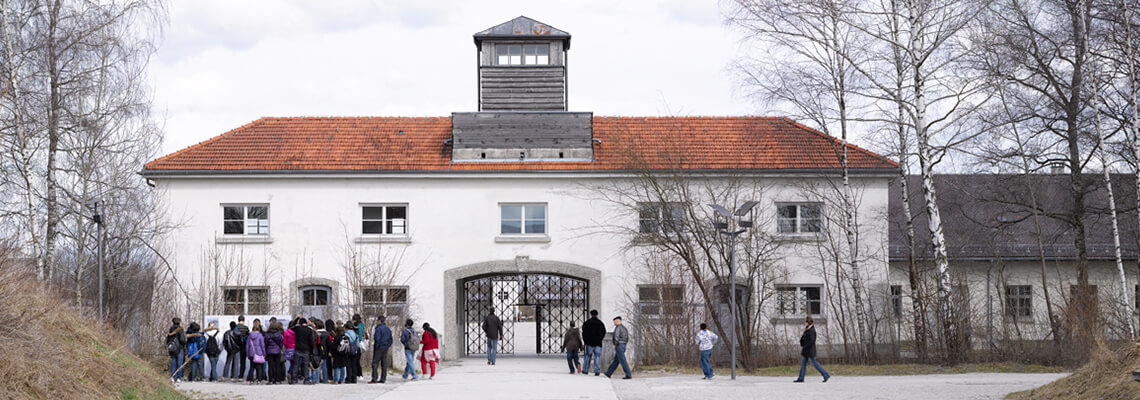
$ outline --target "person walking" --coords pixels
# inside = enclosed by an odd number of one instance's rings
[[[204,377],[204,361],[203,357],[205,341],[201,331],[200,325],[196,322],[191,322],[188,327],[186,334],[187,345],[186,346],[186,358],[189,363],[189,368],[190,372],[188,380],[191,382],[202,381]]]
[[[223,336],[223,347],[226,353],[226,361],[223,370],[223,378],[227,378],[233,381],[237,381],[241,376],[239,371],[240,365],[245,361],[241,355],[243,351],[244,345],[236,322],[232,321],[229,324],[230,328]]]
[[[209,382],[216,382],[218,378],[217,366],[219,357],[221,353],[221,340],[218,336],[219,330],[216,325],[216,322],[211,321],[203,334],[205,338],[205,354],[208,358]]]
[[[282,343],[284,348],[283,357],[285,364],[284,370],[285,380],[291,385],[294,381],[293,379],[294,375],[293,370],[295,363],[292,361],[295,353],[295,331],[292,329],[296,326],[297,320],[293,320],[289,321],[287,326],[282,333]]]
[[[615,326],[613,333],[613,343],[615,347],[615,353],[614,358],[605,374],[606,378],[610,378],[615,371],[619,364],[622,368],[625,375],[622,379],[632,379],[631,371],[626,358],[627,345],[629,341],[629,335],[628,331],[622,324],[622,318],[619,316],[612,319]]]
[[[360,335],[356,332],[354,320],[345,323],[343,327],[345,332],[345,336],[349,339],[350,346],[345,365],[345,383],[353,384],[357,383],[357,374],[356,370],[358,361],[360,354]]]
[[[392,332],[386,324],[384,316],[378,316],[376,322],[372,335],[373,347],[371,366],[372,366],[372,374],[370,383],[385,383],[389,365],[388,356],[393,340]]]
[[[265,335],[266,349],[266,363],[268,367],[268,380],[269,384],[280,384],[285,380],[284,365],[284,334],[281,323],[275,319],[270,325]]]
[[[701,367],[704,375],[703,379],[712,379],[714,375],[714,371],[711,365],[710,359],[714,346],[719,339],[718,335],[708,330],[707,323],[700,323],[700,330],[696,336],[696,341],[699,350]]]
[[[482,327],[487,339],[487,361],[488,365],[495,365],[497,356],[498,343],[503,334],[503,326],[501,321],[492,310],[485,318]]]
[[[333,348],[331,352],[330,362],[332,367],[333,375],[332,384],[344,384],[346,381],[346,376],[348,360],[351,354],[351,341],[346,333],[345,326],[336,326]]]
[[[312,384],[310,377],[310,366],[312,353],[315,346],[315,333],[308,325],[308,321],[298,316],[292,329],[294,336],[295,349],[293,356],[293,374],[290,379],[295,382],[300,381],[306,384]]]
[[[252,328],[246,342],[246,353],[250,362],[250,366],[246,380],[249,384],[261,383],[266,380],[266,373],[265,369],[266,363],[266,343],[262,326],[259,319],[254,319]]]
[[[601,365],[602,347],[606,331],[604,324],[598,317],[598,310],[590,310],[591,318],[586,321],[582,327],[582,335],[585,349],[584,360],[581,372],[588,375],[592,360],[594,365],[594,376],[600,375]]]
[[[575,327],[575,322],[571,321],[570,327],[565,334],[562,346],[562,350],[566,352],[568,365],[570,370],[570,374],[574,374],[582,371],[582,367],[578,358],[578,353],[583,347],[582,337],[580,331]]]
[[[407,319],[404,328],[401,333],[400,339],[401,343],[404,348],[404,355],[406,364],[402,375],[403,379],[407,380],[410,373],[413,381],[418,380],[418,375],[414,366],[414,361],[415,355],[421,346],[420,337],[415,331],[413,326],[415,322],[411,319]]]
[[[800,339],[800,343],[802,348],[801,355],[801,366],[798,378],[793,383],[803,383],[806,371],[806,366],[809,361],[813,366],[823,377],[823,383],[826,383],[831,377],[816,360],[816,333],[814,327],[814,321],[812,317],[808,316],[805,321],[805,327]]]
[[[436,373],[436,367],[441,358],[438,352],[439,342],[439,337],[437,332],[431,328],[430,324],[425,322],[423,325],[424,332],[421,339],[422,347],[420,353],[421,369],[425,375],[428,374],[428,367],[430,364],[430,372],[429,379],[433,379]]]
[[[250,332],[249,327],[245,325],[245,318],[243,315],[239,315],[237,322],[238,336],[241,342],[239,349],[240,355],[237,359],[239,360],[239,372],[235,380],[239,380],[246,377],[247,364],[247,346],[246,346]]]
[[[172,382],[181,382],[184,375],[182,366],[185,354],[184,349],[187,342],[185,331],[181,326],[181,319],[175,316],[172,320],[172,325],[164,339],[168,353],[171,359],[170,369]]]

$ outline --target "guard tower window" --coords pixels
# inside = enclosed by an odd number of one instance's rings
[[[550,65],[550,44],[544,44],[512,45],[510,44],[498,44],[495,47],[497,65]]]

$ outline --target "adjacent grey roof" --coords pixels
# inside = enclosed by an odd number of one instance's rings
[[[1046,260],[1077,260],[1072,214],[1073,204],[1069,174],[1034,174],[1029,176],[996,174],[969,174],[965,175],[935,175],[935,185],[939,198],[939,210],[951,260],[1039,260],[1038,233],[1031,210],[1030,185],[1034,188],[1038,203],[1041,244]],[[1084,204],[1088,214],[1083,218],[1089,260],[1114,260],[1114,246],[1111,228],[1111,221],[1103,175],[1086,173],[1079,185],[1085,196]],[[1114,175],[1112,179],[1121,233],[1122,259],[1137,260],[1138,256],[1135,176]],[[901,179],[895,179],[890,188],[890,260],[901,261],[908,259],[908,243],[905,230],[906,222],[902,208]],[[929,260],[933,254],[919,176],[908,176],[908,189],[916,234],[916,259]]]
[[[481,40],[490,39],[517,38],[521,39],[530,38],[559,38],[563,39],[565,49],[569,49],[571,35],[567,32],[560,30],[549,25],[524,16],[520,16],[511,20],[476,33],[473,36],[477,46]]]

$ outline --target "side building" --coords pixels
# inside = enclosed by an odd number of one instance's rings
[[[725,267],[724,243],[712,229],[710,201],[734,206],[749,200],[760,202],[746,218],[755,222],[750,241],[740,246],[738,265],[760,265],[764,268],[742,268],[735,281],[753,335],[795,343],[805,314],[821,320],[821,343],[841,341],[835,321],[844,320],[840,290],[829,287],[825,255],[842,209],[835,207],[841,141],[788,119],[763,117],[603,117],[567,110],[565,73],[570,34],[523,16],[475,34],[479,75],[479,112],[455,112],[448,117],[304,117],[264,118],[148,163],[141,174],[154,183],[175,229],[164,245],[182,293],[179,299],[191,315],[299,314],[344,320],[354,313],[385,316],[396,325],[406,318],[431,323],[443,335],[442,352],[447,359],[485,352],[479,322],[492,310],[508,323],[500,352],[518,354],[557,353],[570,322],[583,323],[589,309],[598,309],[610,330],[612,316],[623,315],[640,342],[653,328],[685,315],[678,332],[692,333],[712,301],[726,311],[729,281],[702,272]],[[859,196],[860,249],[867,298],[883,304],[887,288],[887,188],[898,167],[888,159],[849,145],[852,184]],[[662,240],[710,249],[712,255],[697,273],[680,268]],[[725,296],[707,296],[698,288],[722,286]]]

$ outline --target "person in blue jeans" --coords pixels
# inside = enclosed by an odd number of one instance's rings
[[[700,354],[700,361],[704,377],[701,379],[713,379],[714,372],[711,366],[710,358],[714,347],[719,338],[716,334],[708,330],[706,323],[700,323],[700,330],[696,336],[696,340]]]
[[[495,365],[497,356],[498,343],[503,334],[503,328],[501,320],[491,311],[485,318],[482,327],[487,339],[487,344],[488,348],[487,353],[487,361],[488,365]]]
[[[590,310],[591,318],[584,322],[582,328],[582,336],[585,347],[584,360],[581,373],[588,374],[591,363],[593,360],[594,368],[594,376],[600,375],[601,365],[602,346],[606,332],[604,324],[598,317],[598,310]]]
[[[404,347],[404,352],[406,364],[402,377],[407,380],[410,373],[413,381],[418,380],[418,375],[414,365],[415,353],[419,348],[419,337],[414,331],[413,325],[414,321],[408,318],[399,340]]]
[[[802,348],[801,355],[801,366],[798,378],[793,383],[803,383],[806,370],[806,366],[809,361],[814,367],[823,377],[823,384],[829,380],[830,376],[816,360],[816,333],[814,329],[813,318],[808,316],[805,322],[805,329],[801,337],[800,342]]]
[[[627,362],[626,355],[627,346],[630,337],[627,329],[622,324],[622,318],[619,316],[613,319],[615,326],[613,334],[613,342],[615,346],[615,353],[614,358],[605,375],[608,378],[612,376],[619,364],[622,368],[625,375],[622,379],[632,379],[631,369]]]
[[[172,325],[168,331],[165,340],[171,360],[171,380],[174,382],[180,382],[184,375],[184,370],[182,367],[185,355],[185,346],[187,342],[185,331],[180,325],[181,321],[177,316],[172,319]]]

